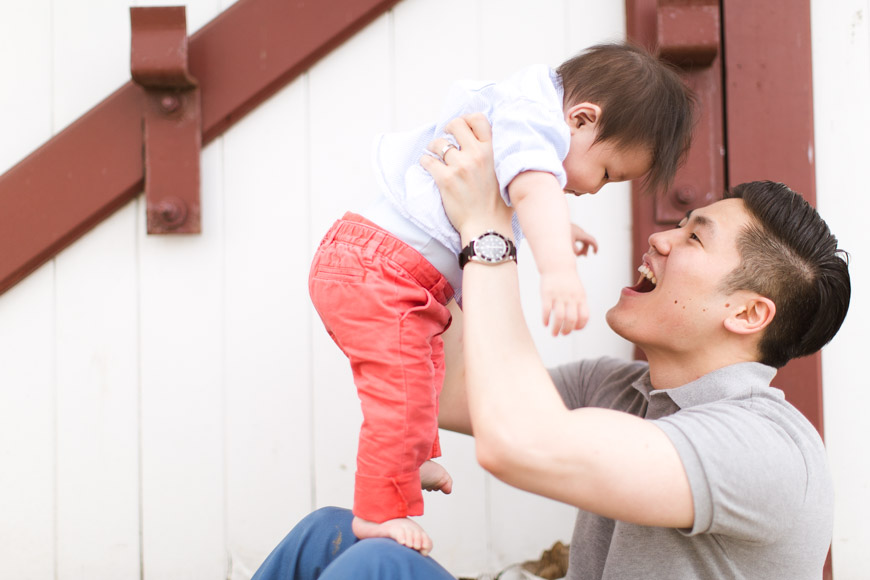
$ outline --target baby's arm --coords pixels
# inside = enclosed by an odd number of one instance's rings
[[[549,325],[552,317],[552,331],[554,336],[560,333],[567,334],[586,325],[589,315],[584,288],[577,274],[571,223],[565,194],[556,177],[550,173],[538,171],[527,171],[516,176],[508,187],[510,198],[541,275],[541,293],[544,325]]]

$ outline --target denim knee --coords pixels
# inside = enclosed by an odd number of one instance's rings
[[[349,578],[357,580],[456,580],[433,559],[422,555],[417,551],[399,544],[392,539],[374,538],[356,542],[337,558],[331,564],[323,573],[320,580],[337,580]]]
[[[311,513],[298,523],[265,560],[254,576],[252,580],[316,580],[329,565],[352,545],[358,541],[352,533],[351,524],[353,516],[349,510],[341,508],[325,507]]]

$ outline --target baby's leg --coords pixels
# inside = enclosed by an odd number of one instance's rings
[[[450,494],[452,490],[452,478],[446,469],[442,466],[434,461],[428,460],[421,465],[420,470],[421,488],[430,491],[441,491],[446,494]]]
[[[424,556],[428,555],[432,548],[432,542],[430,538],[420,525],[408,518],[398,518],[379,523],[369,521],[354,516],[352,523],[352,529],[356,537],[360,539],[373,538],[390,538],[407,547],[417,550]]]

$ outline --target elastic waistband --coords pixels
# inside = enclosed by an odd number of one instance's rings
[[[389,232],[393,235],[418,251],[446,278],[456,292],[460,287],[462,279],[462,272],[459,267],[457,254],[418,226],[409,218],[404,216],[385,196],[381,197],[358,214]]]
[[[355,213],[348,212],[332,226],[323,239],[322,244],[335,241],[349,244],[364,248],[370,253],[388,257],[402,267],[420,286],[425,288],[442,304],[446,304],[453,297],[454,291],[447,279],[417,250],[371,221]]]

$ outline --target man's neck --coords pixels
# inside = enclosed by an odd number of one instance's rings
[[[649,365],[651,385],[656,389],[669,389],[682,386],[698,379],[716,370],[738,363],[755,361],[753,357],[741,356],[730,353],[670,353],[646,352]]]

